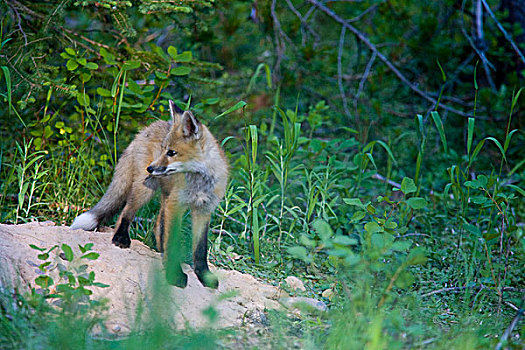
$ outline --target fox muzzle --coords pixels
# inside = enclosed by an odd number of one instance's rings
[[[159,175],[164,175],[166,172],[167,167],[166,166],[162,166],[158,167],[148,166],[146,169],[150,174],[154,176]]]

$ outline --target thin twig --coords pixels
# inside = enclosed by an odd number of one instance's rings
[[[431,237],[430,235],[421,233],[407,233],[409,234],[399,235],[395,236],[395,238],[403,238],[413,236],[420,236]]]
[[[453,293],[457,293],[462,291],[466,289],[478,289],[486,287],[483,285],[474,285],[468,287],[464,286],[458,287],[453,287],[443,288],[423,294],[422,293],[421,297],[425,298],[432,295],[451,292]],[[503,286],[502,291],[525,293],[525,289],[520,289],[512,287],[504,287]]]
[[[346,21],[349,23],[357,22],[369,13],[374,10],[378,7],[378,4],[374,4],[376,5],[373,5],[368,8],[360,14],[357,16]]]
[[[370,74],[371,68],[377,56],[377,52],[373,52],[371,57],[365,68],[365,71],[360,81],[357,92],[355,96],[355,100],[356,102],[364,87],[364,84]]]
[[[342,54],[344,45],[344,41],[346,28],[342,25],[339,43],[337,62],[337,67],[338,73],[337,77],[339,89],[343,104],[344,111],[347,116],[349,121],[353,118],[348,108],[347,100],[346,96],[342,82]]]
[[[512,321],[509,326],[501,337],[500,340],[495,348],[495,350],[500,350],[511,334],[514,329],[519,323],[519,322],[525,311],[524,307],[525,301],[525,294],[522,298],[521,307],[517,310],[517,314],[516,315]]]
[[[496,18],[494,14],[487,3],[486,0],[481,0],[484,6],[491,18],[495,21],[498,28],[502,33],[507,41],[509,41],[511,45],[515,51],[519,56],[524,63],[525,63],[525,57],[513,40],[511,36],[505,30],[501,24]]]
[[[321,40],[317,32],[311,28],[308,24],[306,20],[296,8],[295,8],[290,0],[286,0],[286,2],[291,11],[298,17],[301,22],[302,26],[304,26],[315,38],[315,42],[319,42]]]
[[[274,67],[273,74],[273,78],[274,83],[279,80],[280,76],[280,64],[284,55],[284,52],[286,47],[284,43],[283,38],[291,44],[292,42],[291,40],[282,29],[280,22],[277,16],[276,9],[276,0],[273,0],[271,6],[271,15],[273,20],[275,40],[276,61]]]
[[[398,189],[401,189],[401,184],[398,183],[388,179],[379,174],[376,173],[371,176],[374,179],[382,181]]]
[[[25,46],[26,45],[28,44],[27,36],[22,27],[22,22],[21,17],[19,13],[16,8],[12,7],[11,8],[14,12],[17,18],[17,25],[24,39]]]
[[[366,35],[340,17],[323,4],[316,0],[307,0],[337,22],[344,26],[349,30],[373,52],[375,52],[379,58],[402,82],[419,95],[434,104],[437,104],[437,100],[417,87],[415,84],[411,83],[399,69],[384,55],[377,49],[376,45],[372,44]],[[464,117],[472,117],[472,115],[456,109],[444,104],[440,104],[440,107],[451,112],[455,113]],[[486,117],[475,116],[476,118],[485,119]]]
[[[481,0],[477,0],[476,5],[476,19],[478,42],[482,46],[483,54],[485,58],[483,62],[483,66],[487,77],[488,82],[492,90],[496,92],[496,87],[492,78],[488,64],[487,65],[488,60],[485,54],[485,44],[483,32],[483,11],[482,7]]]
[[[494,66],[489,62],[485,54],[483,47],[479,47],[476,44],[468,34],[465,29],[465,25],[464,20],[462,15],[461,17],[461,30],[463,34],[469,43],[472,48],[480,58],[487,77],[488,82],[492,89],[492,90],[496,90],[494,83],[490,74],[490,67],[494,70]],[[482,29],[478,26],[477,31],[478,35],[477,39],[478,43],[483,43]],[[463,0],[462,5],[461,12],[464,13],[464,7],[466,0]],[[479,17],[483,17],[481,13],[477,13],[476,16],[479,22]],[[481,11],[481,8],[478,9]]]

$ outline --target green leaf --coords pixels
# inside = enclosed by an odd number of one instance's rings
[[[427,261],[426,252],[425,248],[421,247],[417,247],[410,251],[406,261],[408,265],[416,265],[423,264]]]
[[[123,64],[122,69],[123,70],[127,71],[136,69],[140,67],[141,63],[140,61],[128,61]]]
[[[87,251],[91,250],[94,245],[94,243],[87,243],[86,245],[85,243],[84,250]]]
[[[88,107],[90,104],[90,99],[88,95],[84,93],[81,93],[77,94],[77,100],[80,105],[84,107]]]
[[[53,134],[53,129],[52,131],[51,126],[47,125],[44,129],[44,134],[45,138],[48,138],[52,136]]]
[[[84,66],[88,69],[93,70],[97,70],[99,66],[97,66],[99,65],[93,62],[89,62]]]
[[[514,190],[521,194],[521,195],[525,197],[525,190],[524,190],[518,186],[516,185],[508,184],[505,186],[509,187]]]
[[[369,222],[364,225],[364,227],[365,231],[370,234],[378,232],[382,232],[385,230],[380,225],[375,222]]]
[[[384,149],[387,153],[389,157],[390,157],[394,164],[397,164],[397,161],[394,156],[389,146],[384,142],[380,140],[377,140],[377,144],[384,148]]]
[[[398,225],[399,224],[391,219],[387,219],[389,220],[384,224],[384,226],[386,229],[395,230],[393,229],[397,228]]]
[[[81,255],[81,259],[96,260],[100,255],[100,254],[95,252],[91,252],[86,254],[82,256]]]
[[[364,207],[360,199],[358,198],[344,198],[343,200],[346,204],[359,207],[364,209]]]
[[[100,54],[104,59],[107,64],[112,65],[116,64],[115,56],[108,51],[104,48],[102,47],[100,50]]]
[[[215,119],[217,119],[235,111],[247,105],[246,102],[242,101],[240,101],[233,106],[229,108],[225,111],[219,115],[214,118]]]
[[[155,75],[158,79],[163,80],[167,80],[168,78],[168,76],[164,73],[160,71],[155,71]]]
[[[251,147],[252,161],[254,165],[256,163],[258,144],[258,133],[257,126],[255,125],[249,125],[250,136],[251,142]]]
[[[407,177],[403,178],[401,185],[401,191],[406,195],[417,191],[417,186],[416,188],[414,181],[410,178]]]
[[[75,60],[71,59],[67,61],[66,66],[68,70],[72,71],[76,69],[79,65]]]
[[[76,55],[76,51],[74,49],[70,48],[65,48],[65,52],[72,56],[75,56]]]
[[[33,249],[41,251],[45,251],[47,249],[45,248],[41,248],[33,244],[29,244],[29,246]]]
[[[397,279],[395,281],[395,286],[399,288],[406,288],[410,286],[414,283],[414,278],[413,274],[408,271],[402,271],[399,275]]]
[[[303,234],[299,238],[299,243],[300,243],[304,246],[311,248],[313,248],[317,245],[316,244],[314,240],[310,239]]]
[[[464,229],[468,232],[476,236],[480,236],[481,234],[479,228],[475,226],[470,224],[464,223],[463,226]]]
[[[333,242],[335,244],[343,245],[347,246],[352,245],[357,245],[358,243],[358,242],[355,238],[351,238],[347,236],[342,235],[338,235],[334,237]]]
[[[518,91],[513,97],[511,106],[511,110],[513,110],[518,100],[522,90],[524,89],[522,88],[521,87]]]
[[[366,212],[362,211],[358,211],[354,213],[351,218],[351,221],[359,221],[365,217],[366,216]]]
[[[43,276],[39,276],[35,279],[35,283],[41,287],[43,288],[47,288],[52,285],[54,284],[54,282],[52,278],[48,276],[42,275]]]
[[[45,253],[37,255],[37,258],[41,260],[47,260],[49,258],[49,254],[48,253]]]
[[[470,166],[477,156],[478,154],[481,150],[486,140],[487,139],[484,139],[480,141],[476,146],[469,161],[469,166]]]
[[[96,91],[97,91],[97,94],[103,97],[111,97],[111,91],[107,89],[99,87]]]
[[[402,252],[406,251],[411,247],[412,243],[413,242],[407,241],[397,241],[392,245],[391,249],[394,251],[398,251]]]
[[[62,244],[61,248],[65,256],[65,259],[70,262],[73,260],[74,256],[72,249],[69,245],[65,244]]]
[[[467,144],[467,154],[470,158],[470,152],[472,144],[474,131],[475,122],[475,118],[470,118],[472,117],[468,118],[468,125]]]
[[[413,209],[421,209],[427,206],[427,202],[424,198],[416,197],[412,197],[407,200],[407,204]]]
[[[178,53],[176,48],[172,46],[169,46],[167,50],[168,54],[173,58],[175,58],[176,57]]]
[[[510,144],[511,139],[514,133],[518,131],[519,131],[519,129],[515,129],[511,131],[506,137],[504,145],[504,152],[506,153]]]
[[[4,46],[5,44],[11,40],[13,39],[11,38],[7,38],[7,39],[1,42],[0,45],[0,51]]]
[[[192,52],[190,51],[184,51],[184,52],[178,55],[174,56],[172,56],[174,61],[177,62],[191,62],[192,58]]]
[[[443,82],[446,82],[447,78],[445,73],[439,61],[439,59],[437,59],[437,64],[441,72],[442,76]]]
[[[287,250],[290,255],[295,258],[298,259],[305,261],[309,261],[307,249],[301,246],[292,246],[294,247],[289,247]]]
[[[506,157],[504,149],[498,140],[493,137],[486,137],[485,139],[493,142],[498,148],[499,149],[502,156],[505,161],[506,161]]]
[[[171,70],[171,74],[177,76],[182,76],[187,75],[191,72],[191,68],[186,66],[178,66]]]
[[[257,67],[248,85],[247,91],[250,92],[252,89],[258,76],[259,75],[262,68],[264,68],[266,73],[266,77],[267,83],[268,88],[271,89],[272,85],[271,72],[269,66],[265,63],[260,63]]]
[[[448,149],[447,144],[446,135],[444,131],[444,127],[441,119],[438,112],[437,111],[433,111],[432,110],[431,115],[438,131],[441,140],[445,153],[448,153]]]
[[[372,246],[376,248],[381,249],[384,247],[389,247],[393,241],[394,239],[392,235],[387,234],[373,233],[371,236],[371,240]]]
[[[94,282],[92,285],[97,287],[104,288],[110,287],[111,286],[103,283],[98,282]]]
[[[313,229],[315,230],[318,235],[322,240],[326,240],[333,236],[333,231],[329,223],[324,220],[320,219],[316,219],[312,224]]]
[[[92,75],[89,73],[81,73],[80,76],[81,81],[85,83],[89,81],[90,80],[91,80]]]

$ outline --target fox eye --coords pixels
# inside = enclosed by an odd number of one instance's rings
[[[166,156],[172,157],[177,154],[177,152],[173,150],[168,150],[166,154],[168,155]]]

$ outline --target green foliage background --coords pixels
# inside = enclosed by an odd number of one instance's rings
[[[326,301],[331,311],[318,315],[304,314],[296,319],[270,314],[268,337],[254,341],[262,347],[286,346],[299,340],[301,347],[355,348],[495,347],[523,304],[525,238],[523,234],[525,173],[522,87],[525,74],[525,63],[517,51],[525,52],[525,17],[518,1],[363,1],[269,0],[245,1],[157,0],[47,1],[1,0],[0,5],[0,124],[0,223],[17,223],[37,219],[69,224],[76,215],[95,204],[109,184],[117,159],[138,129],[158,119],[168,119],[167,104],[171,98],[182,108],[190,108],[217,136],[230,159],[232,182],[212,224],[210,256],[214,264],[249,272],[274,284],[292,274],[307,282],[305,295]],[[26,328],[45,338],[41,318],[51,317],[47,308],[34,318],[31,311],[3,307],[13,300],[2,296],[1,347],[25,347],[24,339],[13,337],[13,328],[22,334]],[[158,202],[154,201],[140,212],[131,233],[153,247],[152,230]],[[500,345],[521,349],[525,328],[519,321]],[[157,324],[144,343],[162,344]],[[82,347],[116,345],[82,339]],[[223,345],[224,335],[206,333],[206,338]],[[181,335],[179,345],[194,337],[193,333]],[[27,299],[22,305],[31,310],[37,302]],[[124,346],[138,346],[133,335]],[[510,36],[519,49],[511,47]]]

